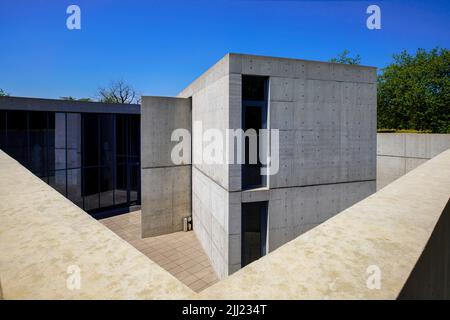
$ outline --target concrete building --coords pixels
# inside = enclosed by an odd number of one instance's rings
[[[228,54],[175,97],[142,97],[142,105],[121,105],[74,101],[10,97],[0,97],[0,148],[73,202],[96,218],[121,213],[142,202],[142,237],[149,237],[183,230],[183,219],[191,216],[194,231],[218,276],[223,278],[321,223],[375,191],[376,169],[376,69],[369,67],[292,59],[233,54]],[[252,141],[256,141],[257,160],[251,164]],[[254,130],[239,143],[239,133]],[[276,168],[269,176],[260,173],[271,166]],[[212,142],[219,142],[220,150],[211,151]],[[243,163],[235,160],[238,153],[244,153]],[[264,130],[278,133],[265,139]],[[214,154],[213,161],[204,161],[207,154]],[[183,129],[189,136],[180,136],[178,129]],[[174,153],[180,159],[174,162]]]
[[[0,97],[0,148],[22,164],[33,173],[80,207],[96,218],[127,212],[129,208],[140,204],[140,136],[140,105],[108,104],[104,103],[15,97]]]
[[[317,225],[374,192],[376,188],[376,68],[301,60],[234,54],[228,54],[174,98],[142,97],[141,124],[142,236],[150,236],[181,230],[183,218],[192,215],[193,228],[219,277],[223,278]],[[279,129],[279,171],[273,175],[263,176],[259,173],[265,162],[239,164],[227,162],[204,163],[202,153],[210,143],[203,135],[209,129],[217,129],[227,138],[227,130],[246,129]],[[172,135],[173,131],[182,127],[192,134],[186,145],[193,146],[183,156],[184,160],[177,163],[172,162],[171,153],[179,142]],[[224,154],[236,153],[231,140],[223,138]],[[262,155],[271,156],[269,147]],[[243,151],[249,151],[246,142]]]

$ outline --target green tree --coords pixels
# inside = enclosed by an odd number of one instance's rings
[[[412,55],[405,51],[393,56],[394,61],[389,65],[381,70],[378,80],[378,128],[429,130],[436,133],[450,133],[450,50],[435,48],[427,52],[423,49],[418,49],[416,53]]]
[[[4,91],[4,90],[0,88],[0,96],[9,96],[9,94]]]
[[[100,97],[99,101],[106,103],[119,103],[126,104],[139,103],[140,99],[138,94],[133,88],[133,87],[122,80],[120,80],[111,82],[110,86],[106,88],[99,88],[98,93]]]
[[[344,51],[340,53],[335,57],[331,59],[330,58],[330,62],[338,63],[355,65],[359,65],[361,62],[361,58],[359,54],[357,54],[353,57],[350,57],[349,54],[350,54],[349,50],[345,49]]]

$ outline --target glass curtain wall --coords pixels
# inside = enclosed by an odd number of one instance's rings
[[[80,207],[94,215],[101,214],[109,210],[126,207],[140,203],[140,115],[99,114],[91,113],[69,113],[30,111],[8,111],[0,110],[0,148],[17,160],[32,172]]]

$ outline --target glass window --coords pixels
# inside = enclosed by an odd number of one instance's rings
[[[58,171],[50,172],[49,177],[49,183],[52,187],[63,195],[66,196],[66,170],[60,170]]]
[[[115,204],[122,204],[127,202],[127,175],[126,164],[117,164],[116,173],[116,181],[115,200]]]
[[[81,167],[81,115],[76,113],[67,113],[67,135],[66,133],[67,139],[66,145],[67,151],[67,168],[77,168]]]
[[[262,101],[266,100],[266,86],[267,78],[258,76],[248,76],[242,75],[242,100],[258,101]]]
[[[114,135],[114,121],[113,115],[99,115],[100,121],[100,165],[105,166],[112,166],[114,159],[114,150],[115,146]]]
[[[140,168],[138,164],[134,164],[130,166],[130,202],[134,202],[138,201],[139,185],[139,170]]]
[[[46,140],[47,116],[46,112],[29,112],[29,128],[28,132],[30,145],[29,144],[30,162],[29,167],[31,172],[32,172],[39,177],[45,176],[46,172],[46,148],[45,144]]]
[[[100,207],[103,207],[110,206],[114,205],[114,186],[113,181],[114,183],[114,176],[113,167],[112,165],[110,166],[105,166],[101,167],[100,172],[101,173],[100,180]]]
[[[83,191],[85,210],[95,209],[99,208],[99,179],[100,173],[98,167],[91,167],[89,168],[84,168],[83,173],[84,188]]]
[[[7,147],[6,142],[6,111],[4,111],[0,110],[0,149],[1,149],[6,152]]]
[[[55,161],[54,159],[55,166],[55,170],[66,169],[66,113],[55,113],[55,124],[54,128],[55,128],[53,137],[50,138],[54,141],[54,147]]]
[[[266,185],[266,177],[261,174],[262,163],[260,158],[259,145],[260,141],[259,130],[267,127],[266,121],[267,119],[267,95],[268,77],[249,76],[242,76],[242,124],[243,130],[254,129],[256,132],[256,139],[252,139],[246,138],[244,143],[245,147],[245,162],[242,168],[242,188],[247,189],[260,187]],[[256,150],[257,154],[253,156],[249,154],[250,150]],[[256,157],[258,163],[250,163],[250,159],[255,159]],[[256,148],[251,148],[249,143],[256,143]]]
[[[69,169],[71,170],[67,170],[67,198],[71,200],[73,202],[80,207],[83,207],[83,201],[81,193],[81,187],[82,183],[81,178],[81,169]]]
[[[110,207],[115,205],[126,206],[140,201],[140,115],[126,115],[32,111],[0,111],[0,147],[63,195],[85,210],[96,210],[103,207]]]
[[[99,144],[99,124],[98,115],[94,114],[83,114],[83,165],[86,167],[95,166],[99,166],[99,155],[100,151]]]
[[[56,159],[55,152],[55,113],[53,112],[48,112],[47,115],[47,127],[48,125],[46,132],[46,160],[45,162],[47,166],[47,174],[52,171],[56,170],[55,161],[55,157]]]
[[[28,168],[29,167],[28,154],[28,133],[27,135],[28,120],[27,111],[7,111],[7,124],[8,146],[8,154],[23,165]]]
[[[129,118],[129,127],[130,135],[129,142],[130,146],[129,147],[129,155],[139,160],[136,161],[139,161],[140,155],[140,117],[136,115],[130,115]]]

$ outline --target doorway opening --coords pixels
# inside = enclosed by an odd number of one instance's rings
[[[262,202],[242,203],[242,221],[241,244],[241,267],[242,267],[260,258],[266,254],[267,228],[267,212],[268,204],[267,200]]]

